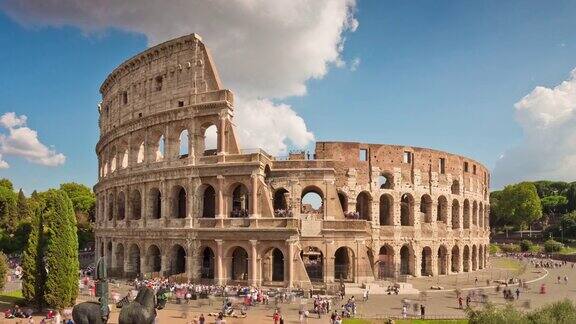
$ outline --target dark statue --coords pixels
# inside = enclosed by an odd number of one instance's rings
[[[104,258],[100,258],[97,264],[96,271],[94,279],[96,283],[96,294],[99,298],[99,302],[86,302],[78,304],[73,308],[72,315],[75,324],[103,324],[107,323],[109,317],[108,298],[108,282],[106,268],[106,264]]]
[[[119,317],[119,324],[153,324],[156,316],[156,297],[153,290],[147,287],[141,287],[139,290],[135,300],[122,307]]]

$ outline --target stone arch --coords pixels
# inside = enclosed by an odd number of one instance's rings
[[[269,247],[262,255],[262,267],[261,272],[262,278],[264,282],[283,282],[285,278],[285,259],[284,254],[280,248],[274,247]]]
[[[110,170],[111,172],[115,172],[117,168],[117,151],[116,146],[113,146],[111,150],[110,156],[111,156],[110,166]]]
[[[381,226],[389,226],[394,225],[394,203],[392,195],[388,194],[384,194],[380,196],[379,209],[379,220]]]
[[[189,140],[189,133],[187,129],[185,129],[180,132],[180,134],[178,138],[179,156],[180,158],[184,158],[189,156],[189,145],[190,147]]]
[[[202,152],[204,156],[209,156],[216,155],[218,151],[218,138],[220,134],[216,125],[210,123],[202,126],[202,130],[201,131],[202,135],[201,148],[200,152]]]
[[[368,192],[364,191],[357,196],[356,203],[356,210],[359,216],[359,219],[367,220],[371,220],[371,212],[372,198]]]
[[[459,195],[460,193],[460,184],[458,180],[453,180],[451,187],[451,193],[454,195]]]
[[[145,158],[145,144],[143,140],[138,147],[138,151],[136,158],[136,163],[139,163],[137,164],[144,162]]]
[[[137,220],[141,219],[142,209],[142,200],[141,195],[139,190],[135,189],[131,191],[131,196],[130,200],[131,204],[131,214],[130,218],[133,220]]]
[[[121,243],[117,243],[116,247],[115,256],[116,260],[116,264],[112,265],[117,269],[118,269],[122,270],[124,265],[124,245]]]
[[[111,221],[114,219],[114,207],[115,209],[114,201],[115,201],[113,192],[108,195],[108,206],[107,210],[108,214],[108,220]]]
[[[346,213],[348,212],[348,198],[345,192],[339,190],[338,192],[338,196],[339,202],[343,212]]]
[[[289,196],[289,191],[284,188],[279,188],[274,191],[273,201],[273,205],[274,213],[275,217],[288,217],[289,213],[287,199],[288,194]]]
[[[478,254],[477,247],[478,246],[474,245],[472,247],[472,260],[471,258],[472,264],[472,270],[474,271],[478,269]]]
[[[125,219],[126,203],[125,195],[123,191],[120,191],[118,195],[117,206],[117,219],[119,220],[123,220]]]
[[[324,206],[324,195],[322,190],[316,186],[308,186],[302,190],[301,197],[301,214],[322,214]]]
[[[155,149],[155,161],[161,161],[164,159],[166,152],[166,142],[165,137],[162,133],[159,138],[156,144]]]
[[[249,273],[248,260],[248,253],[243,247],[237,246],[230,250],[230,279],[234,281],[241,281],[248,280]]]
[[[478,224],[478,205],[477,201],[473,201],[472,208],[472,224],[475,226],[479,225]]]
[[[478,225],[480,228],[484,228],[484,210],[482,202],[479,203],[478,218]]]
[[[322,282],[324,277],[324,257],[323,252],[318,247],[309,246],[301,250],[301,258],[310,281],[315,282]]]
[[[186,271],[186,251],[180,244],[176,244],[171,247],[170,253],[170,266],[169,275],[175,275],[187,272]]]
[[[413,248],[409,244],[404,244],[400,249],[400,275],[415,275],[415,254]]]
[[[465,229],[469,229],[470,227],[470,204],[468,199],[466,199],[464,200],[463,211],[463,228]]]
[[[141,271],[140,256],[140,247],[135,243],[134,243],[130,245],[128,252],[128,262],[126,272],[132,274],[132,275],[139,274]]]
[[[173,196],[172,199],[173,204],[172,209],[172,218],[187,218],[187,193],[185,188],[179,185],[173,186],[172,193]]]
[[[465,272],[469,272],[470,270],[470,249],[468,245],[465,245],[463,249],[463,271]]]
[[[411,194],[407,193],[406,193],[402,195],[401,200],[401,213],[400,217],[401,225],[404,226],[413,226],[414,224],[414,199]]]
[[[202,214],[201,214],[203,218],[215,218],[216,212],[216,193],[214,187],[208,184],[205,184],[200,187],[200,189],[202,200],[202,206],[201,210]]]
[[[235,218],[240,217],[248,217],[249,211],[250,193],[246,185],[240,183],[236,183],[231,186],[231,209],[230,216]]]
[[[216,277],[214,276],[215,270],[215,255],[211,247],[205,247],[202,251],[201,260],[201,278],[204,279],[213,279]]]
[[[478,269],[483,269],[484,267],[484,260],[483,245],[479,245],[478,248]]]
[[[394,177],[392,173],[390,172],[382,172],[378,179],[378,187],[381,189],[394,189]]]
[[[425,246],[422,250],[421,261],[421,275],[424,276],[430,276],[433,274],[432,267],[433,267],[432,262],[432,250],[429,246]]]
[[[432,206],[433,202],[431,197],[427,194],[425,194],[421,196],[420,202],[420,206],[421,220],[425,223],[431,223],[432,221]]]
[[[353,282],[355,277],[354,270],[354,253],[352,249],[346,246],[344,246],[337,249],[334,254],[334,280],[342,280],[346,282]]]
[[[146,267],[145,272],[150,273],[158,273],[162,270],[161,267],[161,262],[162,254],[160,249],[157,245],[153,244],[152,244],[148,246],[146,253]]]
[[[391,278],[395,277],[394,251],[393,247],[388,244],[382,245],[379,251],[378,262],[378,276],[380,279],[387,278]]]
[[[128,167],[129,161],[129,149],[125,149],[122,156],[121,165],[120,165],[122,169],[124,169]]]
[[[105,257],[107,268],[111,268],[112,266],[112,260],[113,244],[111,241],[108,241],[107,245],[106,243],[106,250]]]
[[[460,272],[461,263],[460,260],[460,250],[458,245],[454,245],[451,252],[451,272],[456,273]]]
[[[148,202],[150,207],[150,218],[153,219],[160,219],[162,216],[162,196],[161,192],[158,188],[154,187],[150,189],[149,194]]]
[[[448,202],[446,197],[442,195],[438,197],[437,208],[437,221],[440,222],[447,223],[448,211]]]
[[[456,199],[454,199],[452,203],[452,209],[451,213],[452,215],[451,219],[452,225],[452,229],[459,229],[460,227],[460,208],[459,201]]]
[[[442,245],[440,245],[438,249],[437,256],[437,270],[439,275],[444,275],[448,274],[448,252],[446,246]]]

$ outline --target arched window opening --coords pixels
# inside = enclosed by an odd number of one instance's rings
[[[308,188],[302,192],[301,203],[301,214],[319,215],[323,214],[323,198],[322,193],[319,189],[315,188]]]
[[[440,222],[446,223],[447,222],[448,210],[448,202],[445,196],[441,196],[438,198],[437,211],[437,221]]]
[[[175,275],[187,272],[186,271],[186,253],[183,247],[177,244],[172,247],[171,251],[170,264],[170,275]]]
[[[121,168],[125,169],[128,165],[128,161],[129,153],[128,149],[126,149],[123,154],[122,160],[121,163]]]
[[[136,244],[132,244],[129,250],[129,260],[127,270],[126,272],[131,276],[139,274],[141,272],[140,255],[140,250],[139,248]]]
[[[463,212],[463,228],[465,229],[469,229],[470,227],[470,204],[467,198],[465,201],[464,199]]]
[[[188,156],[189,154],[189,135],[188,130],[184,130],[180,133],[179,140],[179,156],[180,158],[184,158]]]
[[[160,219],[162,216],[162,200],[161,193],[158,188],[151,188],[150,193],[149,201],[151,212],[151,219]]]
[[[468,246],[466,246],[468,245],[464,246],[463,257],[463,271],[465,272],[469,272],[470,270],[470,250]]]
[[[114,195],[110,194],[108,198],[108,219],[109,221],[113,220],[114,214]]]
[[[288,192],[287,190],[283,188],[279,188],[274,192],[273,203],[274,213],[275,217],[292,217],[291,212],[288,208],[287,199]]]
[[[477,265],[478,261],[478,253],[476,245],[473,245],[472,248],[472,270],[474,271],[478,269]]]
[[[118,196],[117,209],[117,214],[118,220],[124,220],[125,216],[125,196],[124,192],[120,192]]]
[[[106,175],[107,177],[108,171],[108,163],[106,162],[104,166],[103,173],[104,178]]]
[[[148,248],[146,256],[146,272],[153,273],[159,273],[161,270],[161,253],[159,248],[155,245],[150,245]]]
[[[479,228],[484,228],[484,213],[483,204],[481,203],[479,203],[478,216],[478,224]]]
[[[156,157],[156,161],[160,161],[164,159],[165,153],[165,139],[164,135],[162,135],[159,140],[157,144]]]
[[[313,247],[308,247],[303,249],[301,253],[301,257],[310,281],[315,282],[323,282],[323,269],[324,259],[323,254],[319,248]]]
[[[388,173],[383,173],[379,176],[378,181],[378,187],[381,189],[393,189],[394,187],[393,178],[392,174]]]
[[[232,253],[231,264],[231,279],[235,281],[243,281],[248,279],[248,253],[244,249],[240,247],[236,247]]]
[[[214,260],[215,256],[214,253],[211,248],[207,247],[203,250],[202,256],[201,271],[201,278],[204,279],[214,279]]]
[[[472,224],[476,226],[478,225],[478,206],[476,201],[474,201],[472,206]]]
[[[452,249],[452,253],[451,258],[452,261],[451,266],[451,271],[454,273],[460,272],[460,254],[459,247],[455,245]]]
[[[395,277],[394,260],[394,252],[393,248],[389,245],[385,245],[380,248],[379,252],[378,263],[378,277],[381,279],[387,278],[391,278]]]
[[[145,153],[145,149],[144,142],[142,142],[139,147],[137,157],[137,162],[138,164],[143,162],[144,160]]]
[[[117,155],[116,148],[113,148],[112,150],[111,157],[112,155],[110,167],[112,173],[113,172],[116,170],[117,164]]]
[[[106,264],[108,269],[110,269],[112,265],[112,243],[110,240],[107,244],[106,255]]]
[[[182,187],[177,185],[174,189],[174,207],[173,214],[174,218],[186,218],[187,214],[187,195],[186,190]]]
[[[452,225],[452,229],[459,229],[460,227],[460,216],[459,211],[460,213],[460,208],[458,200],[454,199],[452,203],[452,220],[451,218]]]
[[[340,205],[344,214],[347,215],[348,211],[348,199],[345,193],[339,191],[338,193],[338,197]]]
[[[354,282],[354,259],[353,252],[350,248],[346,247],[340,247],[335,251],[334,264],[334,274],[335,280],[341,280],[347,282]]]
[[[451,188],[451,193],[455,195],[459,195],[460,193],[460,185],[458,180],[454,180],[452,183]]]
[[[116,247],[116,263],[114,266],[115,270],[116,268],[118,272],[122,272],[123,271],[124,263],[124,248],[122,244],[120,243],[118,243]]]
[[[424,247],[422,251],[421,268],[421,275],[424,276],[431,276],[432,274],[432,251],[430,247]]]
[[[412,250],[406,245],[404,245],[400,250],[400,257],[401,261],[400,268],[400,274],[403,275],[409,275],[413,274],[414,260],[414,254]]]
[[[448,266],[448,258],[447,254],[448,254],[446,247],[443,245],[441,245],[438,250],[437,257],[437,263],[438,274],[442,275],[446,275],[447,274]]]
[[[372,200],[370,196],[367,192],[362,192],[357,196],[356,203],[356,211],[358,214],[358,218],[360,219],[367,220],[371,220],[371,200]]]
[[[284,282],[284,256],[281,250],[277,248],[270,248],[267,252],[263,254],[262,261],[262,268],[261,272],[262,274],[262,278],[264,282]]]
[[[380,197],[380,203],[379,208],[380,214],[379,212],[380,224],[382,226],[389,226],[393,225],[393,199],[391,195],[385,194]]]
[[[421,198],[420,202],[420,206],[421,220],[425,223],[431,223],[432,221],[432,200],[430,196],[428,195],[423,195]]]
[[[216,155],[217,153],[217,145],[218,133],[216,125],[212,125],[205,129],[204,136],[204,140],[203,145],[204,143],[203,155],[206,156]]]
[[[249,209],[249,202],[250,198],[248,190],[245,185],[241,184],[237,184],[232,193],[232,205],[231,212],[230,216],[234,218],[243,217],[248,217]]]
[[[401,225],[404,226],[413,226],[414,224],[413,212],[414,208],[414,201],[413,197],[409,194],[403,194],[401,198]]]
[[[215,218],[216,196],[215,191],[213,187],[209,185],[208,184],[204,190],[203,196],[203,200],[202,217],[205,218]]]
[[[135,191],[132,191],[131,203],[132,211],[131,219],[133,220],[137,220],[141,219],[141,215],[142,201],[140,192],[137,190],[133,190]]]

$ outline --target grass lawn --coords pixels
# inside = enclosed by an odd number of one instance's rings
[[[2,310],[6,309],[16,303],[21,304],[24,302],[24,298],[23,298],[21,290],[14,290],[16,291],[6,292],[0,292],[0,309]]]
[[[574,247],[566,246],[564,247],[563,247],[559,253],[567,255],[568,254],[572,254],[576,253],[576,248]]]
[[[454,320],[438,320],[432,319],[428,320],[412,319],[408,319],[406,320],[395,320],[395,324],[467,324],[468,320],[464,319]],[[385,323],[385,320],[378,320],[356,319],[344,319],[343,324],[368,324]]]
[[[522,263],[520,261],[512,259],[506,258],[495,258],[493,259],[492,260],[492,267],[495,268],[517,272],[519,272],[524,268]]]

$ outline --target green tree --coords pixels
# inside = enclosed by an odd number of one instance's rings
[[[9,179],[3,178],[1,179],[0,180],[0,187],[3,187],[9,189],[11,191],[13,191],[14,190],[12,182]]]
[[[28,200],[24,194],[22,189],[20,189],[18,193],[17,202],[18,215],[20,220],[21,221],[25,221],[29,219],[31,215],[30,216],[30,212],[27,199]]]
[[[60,189],[64,191],[72,201],[73,206],[75,213],[82,213],[88,216],[93,210],[96,202],[95,196],[89,187],[85,186],[85,185],[72,182],[73,183],[65,183],[60,185]]]
[[[3,252],[0,252],[0,292],[4,289],[6,281],[6,277],[8,273],[9,269],[8,264],[8,260],[6,256]]]
[[[497,307],[489,302],[483,309],[477,309],[467,308],[467,314],[470,324],[500,324],[504,323],[509,324],[522,324],[526,323],[525,319],[523,314],[510,304],[503,307]]]
[[[561,181],[554,181],[545,180],[533,182],[534,185],[540,198],[542,198],[550,196],[565,195],[570,185],[569,183]]]
[[[17,200],[17,196],[15,192],[10,189],[6,187],[0,186],[0,228],[9,233],[13,233],[17,226],[18,220]]]
[[[554,195],[552,196],[547,196],[541,199],[542,210],[546,214],[550,215],[554,215],[560,213],[566,213],[566,207],[568,203],[568,199],[564,196],[558,195]]]
[[[42,227],[43,227],[42,212],[43,208],[41,199],[36,196],[36,200],[37,204],[33,210],[31,224],[27,242],[22,257],[22,266],[23,270],[22,285],[22,290],[23,296],[26,300],[39,306],[42,304],[43,287],[43,283],[45,279],[45,271],[42,269],[40,260],[41,254],[43,232]]]
[[[518,184],[505,186],[498,200],[496,213],[508,220],[512,224],[521,228],[525,228],[530,225],[535,221],[542,217],[542,209],[540,199],[538,196],[535,185],[529,182],[523,182]]]
[[[567,207],[568,212],[570,212],[576,210],[576,182],[572,182],[566,192],[566,196],[568,200]]]

